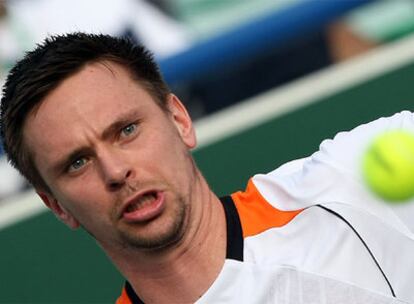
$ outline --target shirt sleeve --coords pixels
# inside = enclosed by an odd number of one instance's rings
[[[318,151],[306,158],[293,161],[282,166],[267,175],[257,175],[253,177],[253,182],[267,200],[281,210],[294,210],[317,204],[327,204],[332,202],[349,205],[374,215],[402,232],[412,235],[414,228],[409,226],[414,216],[414,200],[403,205],[393,207],[375,195],[366,185],[362,173],[362,158],[366,150],[375,138],[383,132],[394,130],[405,130],[414,133],[414,114],[408,111],[404,111],[387,118],[381,118],[366,124],[361,125],[350,131],[338,133],[333,139],[327,139],[322,142]],[[402,215],[406,216],[405,220]]]

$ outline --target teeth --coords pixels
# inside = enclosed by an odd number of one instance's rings
[[[155,193],[151,192],[152,193],[147,193],[143,195],[136,201],[128,206],[126,212],[132,212],[136,210],[140,209],[150,204],[154,201],[156,197]]]

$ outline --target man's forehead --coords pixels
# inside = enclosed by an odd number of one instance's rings
[[[45,96],[38,106],[33,109],[30,115],[37,116],[39,112],[47,112],[51,107],[55,111],[59,112],[73,108],[79,107],[78,100],[82,101],[82,110],[87,110],[89,103],[92,107],[96,106],[97,101],[103,103],[108,100],[115,104],[123,100],[123,97],[130,101],[138,101],[142,99],[138,96],[147,94],[141,85],[131,77],[129,71],[120,65],[112,62],[104,61],[86,64],[81,70],[62,81],[58,86]],[[64,117],[72,113],[68,112]]]

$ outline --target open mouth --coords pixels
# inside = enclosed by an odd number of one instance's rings
[[[159,191],[148,191],[134,197],[130,199],[125,208],[121,216],[126,220],[132,222],[139,222],[151,220],[160,214],[164,208],[164,194]]]
[[[157,194],[155,191],[151,191],[146,193],[145,193],[142,195],[137,199],[130,203],[125,210],[125,213],[130,213],[145,207],[146,206],[150,204],[155,200],[158,198]]]

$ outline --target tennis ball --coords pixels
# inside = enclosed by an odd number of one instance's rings
[[[406,131],[398,130],[394,130],[383,133],[373,140],[363,157],[363,174],[367,184],[372,191],[384,200],[394,203],[400,203],[408,200],[414,197],[414,135]]]

